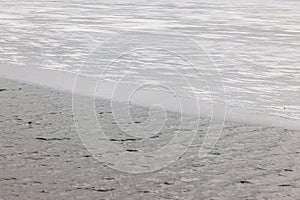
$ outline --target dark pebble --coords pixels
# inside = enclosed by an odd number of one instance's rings
[[[109,189],[94,189],[94,191],[103,192],[108,192],[116,190],[113,188]]]
[[[130,149],[129,149],[125,151],[132,152],[138,152],[138,150]]]
[[[221,155],[221,153],[217,152],[212,152],[209,154],[216,155]]]
[[[174,183],[169,182],[165,182],[162,184],[169,185],[173,185]]]
[[[289,184],[280,184],[282,185],[277,185],[280,186],[285,187],[292,186]]]
[[[150,191],[139,191],[139,193],[150,193]]]
[[[252,183],[246,180],[241,180],[240,183],[245,184],[250,184]]]

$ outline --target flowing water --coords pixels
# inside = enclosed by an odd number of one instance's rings
[[[281,1],[275,0],[259,1],[255,0],[245,1],[217,0],[209,1],[197,0],[177,1],[100,1],[84,0],[40,1],[29,0],[19,1],[15,0],[5,1],[1,0],[0,5],[0,63],[6,65],[17,65],[21,67],[33,67],[72,72],[79,72],[88,76],[98,76],[105,66],[101,64],[101,60],[91,59],[95,47],[100,47],[101,43],[125,31],[140,32],[141,36],[155,32],[161,32],[184,36],[197,42],[209,57],[211,64],[200,66],[199,70],[205,77],[204,79],[191,68],[189,64],[178,57],[157,49],[139,50],[128,53],[113,63],[106,72],[105,77],[106,81],[143,85],[147,84],[167,86],[178,90],[178,95],[184,96],[193,92],[204,102],[213,100],[233,107],[246,109],[261,113],[300,120],[300,2],[292,0]],[[187,55],[194,54],[190,48],[181,42],[181,52]],[[187,86],[181,76],[188,79],[193,84]],[[118,51],[118,39],[115,44],[113,51]],[[207,82],[211,86],[207,89]],[[98,63],[93,66],[91,62]],[[223,83],[221,87],[217,82]]]

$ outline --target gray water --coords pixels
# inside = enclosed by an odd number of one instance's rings
[[[109,38],[125,31],[137,31],[143,33],[157,32],[172,33],[185,36],[197,41],[204,51],[209,55],[214,67],[221,75],[223,86],[222,90],[227,98],[220,94],[220,88],[194,87],[186,87],[171,68],[181,69],[180,73],[194,81],[203,82],[186,63],[166,56],[164,52],[156,51],[137,51],[125,56],[111,65],[105,77],[107,81],[138,85],[152,83],[166,85],[178,89],[178,93],[183,96],[192,91],[203,101],[209,101],[213,98],[217,102],[224,103],[230,106],[251,110],[262,113],[300,120],[300,2],[291,0],[283,1],[272,0],[262,1],[198,1],[108,1],[75,0],[49,1],[23,1],[11,0],[9,1],[0,1],[0,63],[7,65],[30,66],[52,70],[61,70],[71,72],[78,72],[90,76],[97,76],[104,68],[99,61],[98,66],[89,66],[82,68],[83,64],[89,59],[93,49]],[[206,74],[206,81],[213,83],[218,77],[211,69],[211,65],[203,66],[200,70],[202,74]],[[125,72],[129,76],[120,81],[121,73]],[[193,53],[186,47],[186,54]],[[123,67],[124,62],[127,67]]]

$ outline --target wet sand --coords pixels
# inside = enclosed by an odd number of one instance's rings
[[[69,93],[16,82],[0,78],[0,87],[1,110],[0,115],[0,148],[0,199],[299,199],[300,193],[300,132],[277,128],[248,125],[241,123],[226,122],[220,139],[212,151],[204,158],[199,158],[198,153],[205,131],[209,126],[208,120],[204,120],[198,131],[198,136],[185,154],[169,166],[155,172],[138,174],[131,174],[115,170],[93,158],[83,145],[78,135],[74,124],[71,101],[73,96]],[[110,102],[99,99],[96,103],[97,114],[102,123],[111,131],[110,140],[115,142],[127,148],[134,145],[135,141],[122,138],[116,128],[111,115]],[[162,133],[151,138],[151,144],[163,145],[172,135],[175,127],[169,121]],[[142,115],[147,113],[147,109],[137,106],[135,120],[142,124],[144,119]],[[175,113],[170,113],[171,118],[176,121],[180,116]],[[218,126],[219,122],[214,122],[211,127]],[[85,102],[85,96],[81,100]]]

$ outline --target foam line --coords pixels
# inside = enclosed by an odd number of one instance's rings
[[[137,90],[135,86],[110,83],[108,82],[101,82],[99,83],[97,78],[93,78],[81,76],[69,72],[27,67],[0,65],[0,76],[9,79],[51,88],[70,92],[74,92],[79,95],[95,97],[116,101],[125,102],[130,100],[132,103],[144,106],[150,106],[159,104],[167,110],[176,112],[180,112],[186,115],[209,117],[215,120],[222,120],[247,123],[249,124],[283,128],[291,130],[300,130],[300,120],[290,119],[261,113],[257,113],[235,107],[229,107],[222,105],[207,103],[192,99],[181,97],[176,98],[173,96],[164,92],[156,91],[141,90],[137,93],[133,95],[133,91]]]

